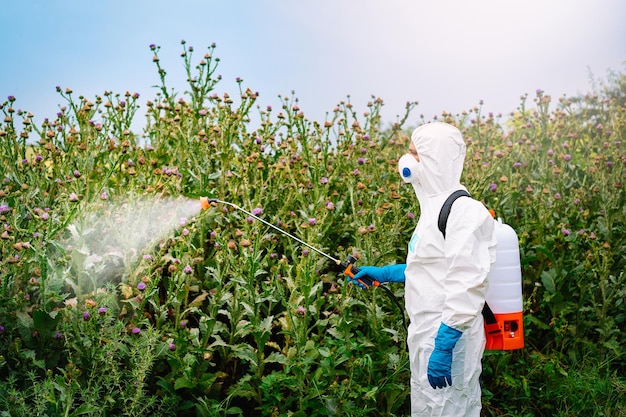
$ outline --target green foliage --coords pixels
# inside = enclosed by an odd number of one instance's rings
[[[412,191],[399,180],[395,162],[408,148],[407,116],[388,128],[381,127],[382,100],[373,97],[364,114],[358,115],[349,101],[341,101],[324,122],[307,120],[295,97],[282,97],[280,109],[257,106],[258,95],[238,80],[236,96],[220,91],[213,45],[194,65],[194,49],[183,43],[182,57],[188,76],[188,91],[169,91],[156,46],[151,47],[159,79],[155,98],[146,102],[146,125],[141,135],[130,128],[139,107],[138,94],[106,92],[92,100],[58,88],[64,103],[56,118],[36,126],[30,113],[18,109],[13,97],[2,103],[0,213],[3,227],[0,245],[0,406],[5,415],[303,415],[397,416],[409,414],[409,366],[401,315],[394,301],[381,289],[365,291],[347,285],[331,261],[229,206],[213,206],[201,213],[197,197],[204,195],[237,204],[338,259],[356,253],[362,264],[386,264],[404,260],[407,240],[420,213]],[[596,93],[557,101],[539,90],[530,108],[525,97],[506,123],[476,107],[460,115],[442,114],[441,119],[459,126],[469,144],[464,179],[472,193],[516,229],[520,238],[524,279],[526,348],[515,352],[486,352],[483,362],[484,415],[531,416],[616,415],[625,414],[624,304],[626,297],[624,168],[626,123],[622,74],[613,74]],[[402,287],[389,286],[397,298],[404,296]]]

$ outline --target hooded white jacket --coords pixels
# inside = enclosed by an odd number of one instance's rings
[[[485,339],[481,312],[484,304],[487,287],[487,276],[495,259],[495,245],[494,220],[481,202],[462,196],[453,205],[448,219],[445,240],[438,227],[438,216],[443,203],[452,192],[464,188],[460,182],[465,154],[465,144],[459,129],[444,123],[430,123],[415,129],[411,138],[419,156],[419,162],[413,165],[416,172],[411,181],[420,205],[420,218],[408,246],[405,275],[405,301],[410,320],[408,342],[411,367],[411,392],[412,416],[479,416],[481,407],[481,389],[479,383]],[[452,373],[452,387],[434,390],[427,380],[427,366],[441,322],[464,333],[453,350]]]

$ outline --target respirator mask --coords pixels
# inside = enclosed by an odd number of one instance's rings
[[[414,184],[419,184],[419,178],[418,173],[420,169],[419,163],[412,154],[405,154],[399,159],[398,164],[398,171],[400,175],[404,182]]]

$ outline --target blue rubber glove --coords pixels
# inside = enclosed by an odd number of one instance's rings
[[[450,327],[441,322],[435,341],[435,346],[429,360],[427,374],[429,382],[433,389],[440,388],[444,388],[452,385],[451,367],[452,363],[453,349],[463,332]]]
[[[364,277],[368,277],[373,280],[381,283],[388,282],[405,282],[405,277],[404,273],[406,268],[406,264],[398,264],[394,265],[390,265],[382,267],[366,266],[358,266],[359,271],[353,278],[349,278],[350,282],[361,287],[365,290],[365,286],[358,281]]]

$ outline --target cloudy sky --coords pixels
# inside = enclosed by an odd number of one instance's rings
[[[303,111],[310,119],[323,120],[326,113],[348,96],[357,110],[363,110],[372,95],[384,99],[383,119],[393,122],[408,100],[420,102],[410,121],[415,124],[422,113],[428,120],[444,111],[456,113],[484,102],[483,110],[506,114],[516,109],[523,93],[533,97],[538,88],[555,97],[589,92],[591,75],[604,80],[608,70],[626,71],[626,2],[622,0],[209,0],[118,0],[96,1],[72,0],[5,1],[0,9],[0,102],[15,95],[15,107],[33,112],[37,121],[53,117],[62,101],[54,87],[68,88],[91,99],[105,91],[140,93],[143,113],[147,99],[154,99],[158,80],[149,44],[161,45],[161,62],[168,73],[168,85],[182,92],[186,81],[180,56],[182,38],[195,49],[198,60],[212,42],[217,44],[215,55],[221,59],[217,72],[224,78],[217,87],[218,92],[237,93],[236,77],[243,78],[243,86],[259,92],[258,105],[277,105],[277,94],[290,95],[293,89]]]

